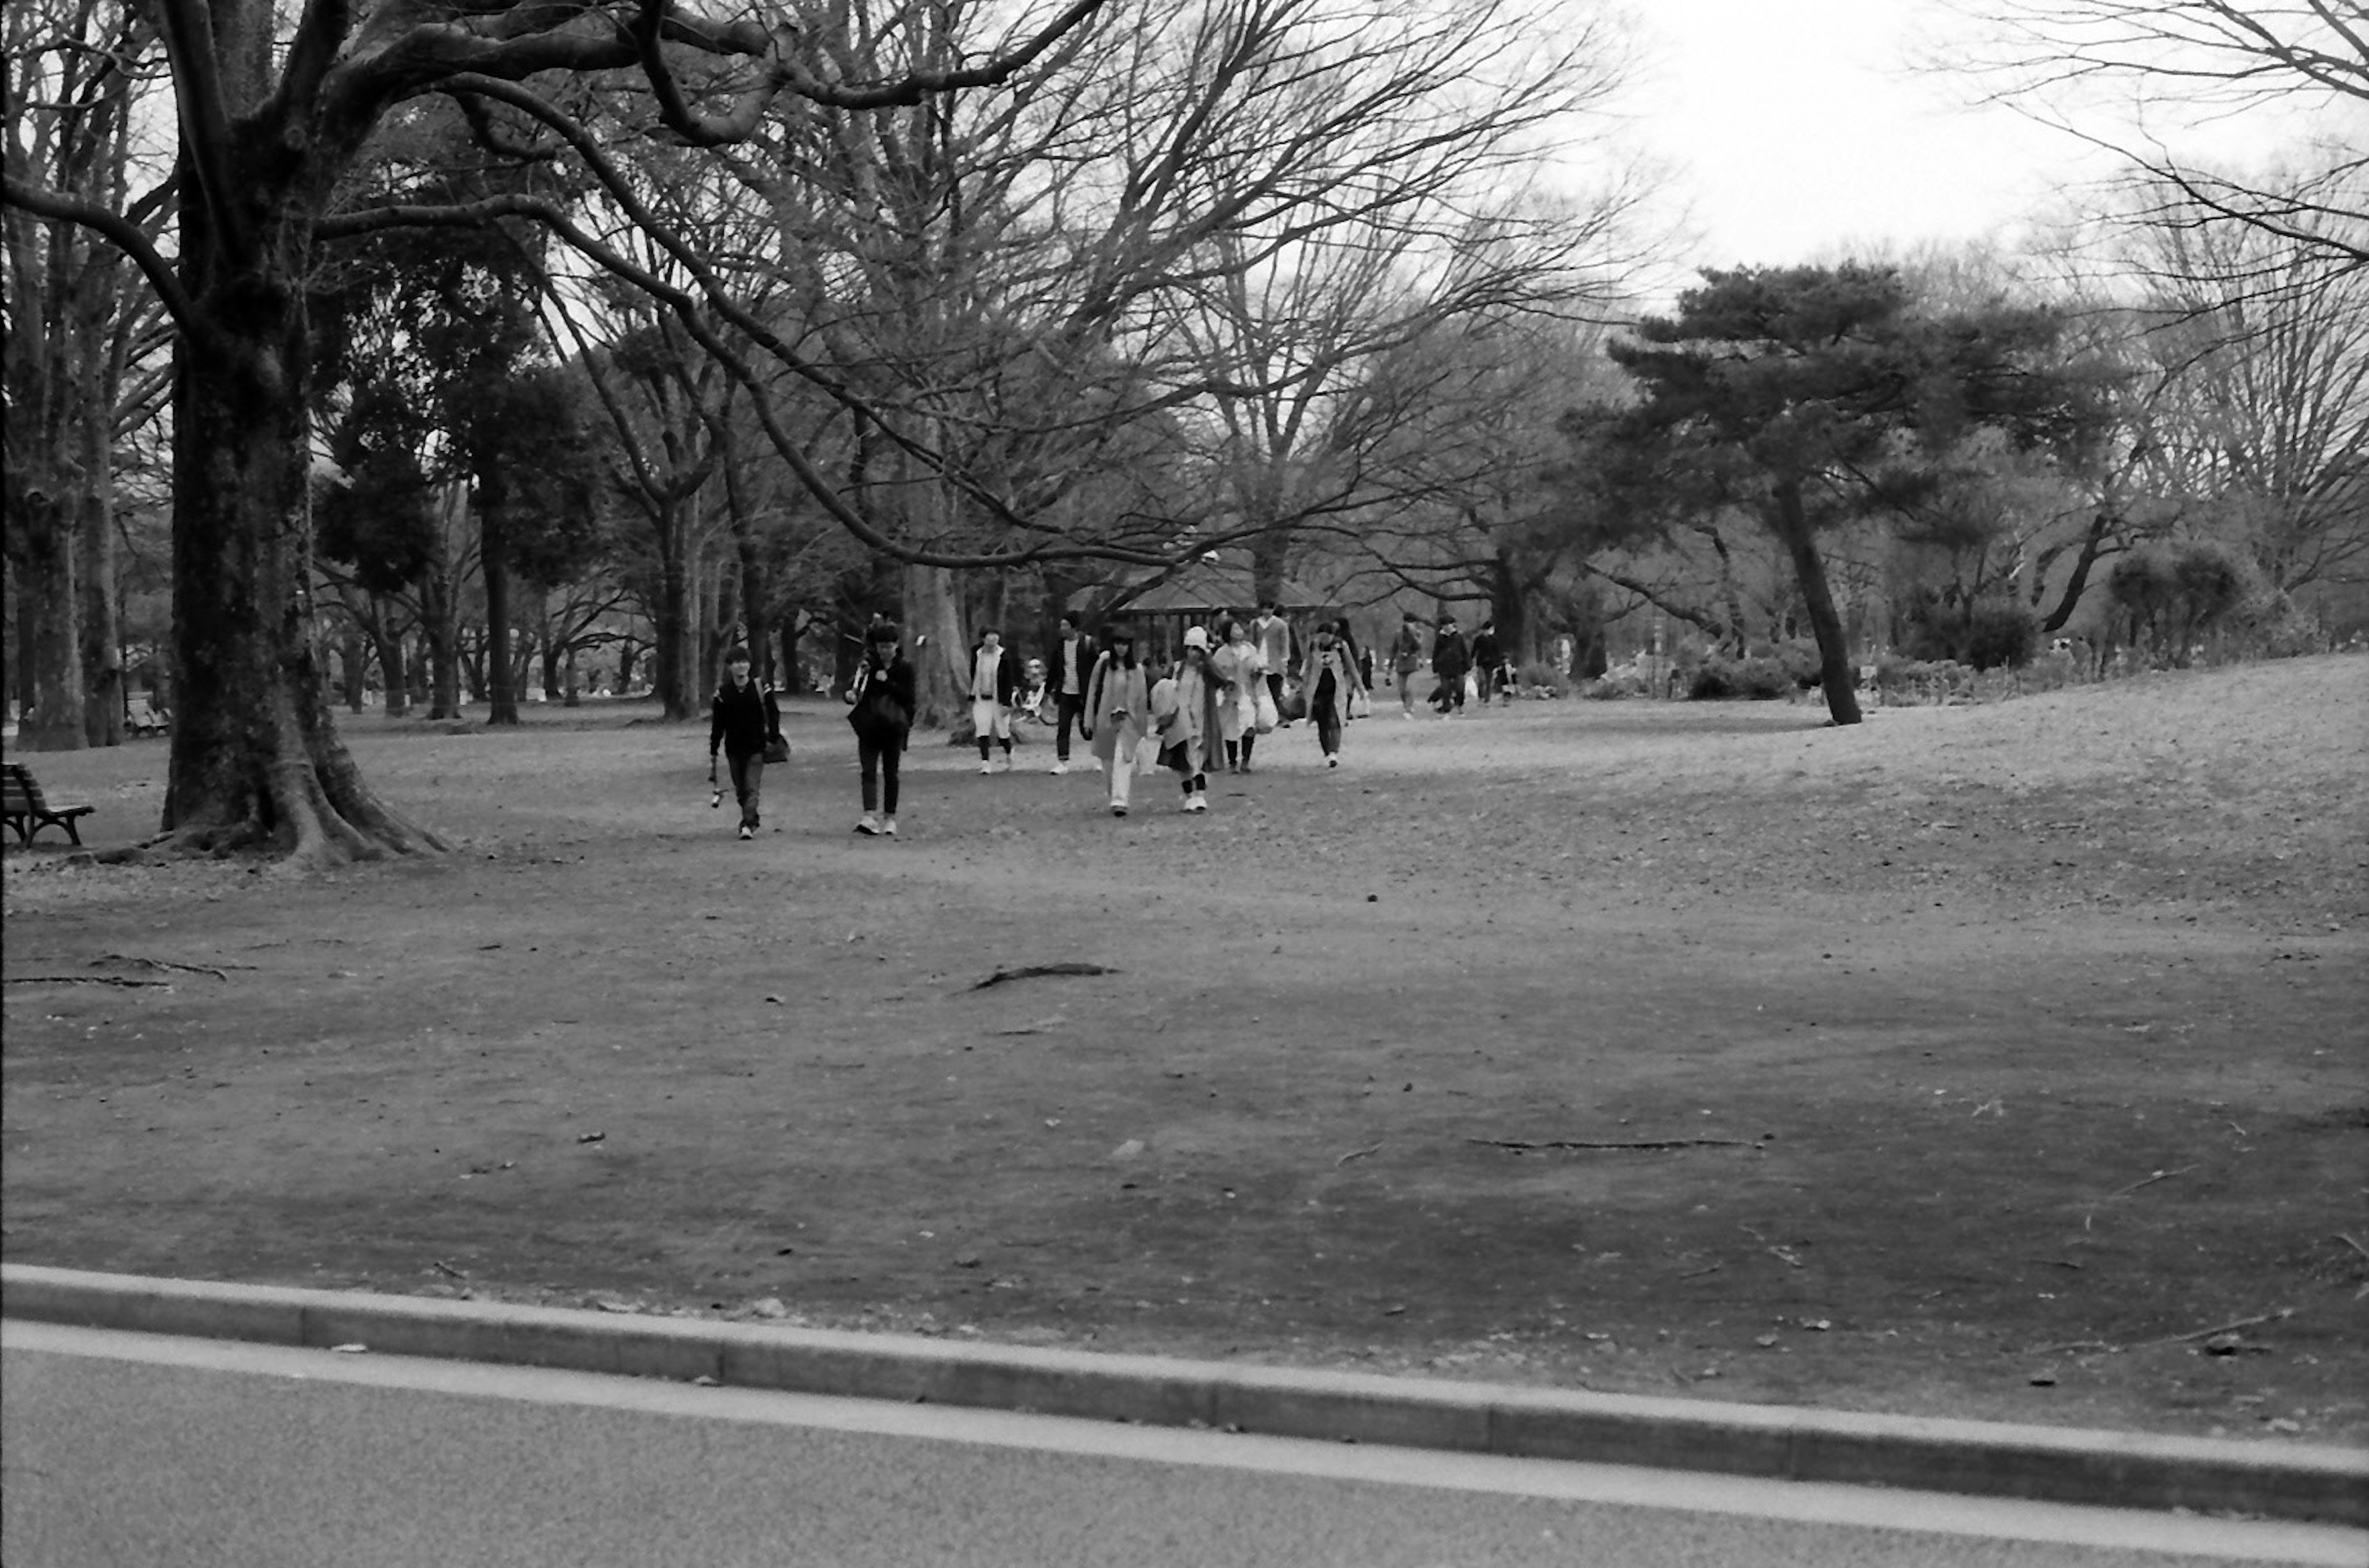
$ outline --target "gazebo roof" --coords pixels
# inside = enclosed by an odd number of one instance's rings
[[[1209,615],[1253,608],[1260,601],[1249,562],[1221,557],[1215,561],[1200,557],[1174,568],[1144,573],[1120,592],[1127,596],[1109,612],[1121,615]],[[1329,600],[1287,577],[1278,583],[1278,607],[1287,612],[1317,610],[1327,606]],[[1070,595],[1070,608],[1091,609],[1113,597],[1105,588],[1088,588]],[[1151,585],[1134,592],[1134,585],[1148,582]]]

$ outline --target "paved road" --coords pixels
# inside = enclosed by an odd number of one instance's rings
[[[1382,1568],[1513,1564],[1734,1565],[2132,1568],[2215,1561],[2369,1564],[2369,1532],[2227,1521],[1116,1425],[1106,1424],[95,1331],[0,1322],[0,1554],[12,1568],[315,1568],[800,1564],[1051,1568],[1065,1564]]]

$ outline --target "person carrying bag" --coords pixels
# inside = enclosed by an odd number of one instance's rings
[[[787,744],[781,732],[778,704],[773,689],[750,679],[751,657],[745,647],[734,647],[726,657],[726,674],[711,704],[710,773],[712,805],[720,803],[720,791],[715,789],[715,759],[720,749],[728,765],[735,797],[741,810],[738,836],[743,841],[752,839],[759,825],[763,767],[777,754],[785,762],[788,756]]]
[[[877,621],[866,634],[866,654],[843,698],[850,705],[849,720],[858,742],[863,814],[853,830],[863,836],[896,837],[901,755],[908,743],[916,704],[916,674],[901,650],[899,629],[894,622]]]

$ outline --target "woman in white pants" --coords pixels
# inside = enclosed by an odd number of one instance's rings
[[[1111,631],[1088,681],[1081,727],[1108,781],[1110,811],[1116,818],[1127,815],[1131,800],[1131,788],[1148,727],[1149,708],[1148,670],[1139,662],[1135,633],[1123,628]]]

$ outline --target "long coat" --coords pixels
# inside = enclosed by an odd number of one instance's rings
[[[1257,715],[1255,693],[1263,685],[1257,679],[1268,668],[1256,644],[1227,644],[1212,655],[1212,664],[1221,678],[1230,682],[1230,689],[1219,705],[1223,740],[1238,741],[1246,731],[1254,731]]]
[[[1214,760],[1223,761],[1221,706],[1230,690],[1228,681],[1211,666],[1201,670],[1191,684],[1197,688],[1197,698],[1187,697],[1182,665],[1179,673],[1161,681],[1153,692],[1153,715],[1161,750],[1182,744],[1188,746],[1182,772],[1187,776],[1207,773]],[[1194,734],[1185,705],[1189,701],[1197,715],[1198,735]]]
[[[1083,722],[1091,750],[1108,769],[1121,750],[1129,761],[1139,761],[1139,745],[1149,730],[1150,708],[1147,670],[1140,663],[1131,668],[1119,665],[1115,655],[1106,652],[1098,658],[1088,680]],[[1112,717],[1116,709],[1125,709],[1125,718]]]

